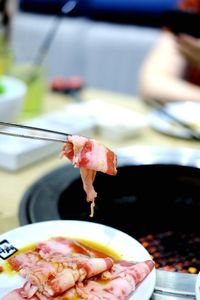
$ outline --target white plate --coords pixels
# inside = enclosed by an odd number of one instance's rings
[[[82,221],[47,221],[24,226],[18,228],[8,232],[0,236],[0,256],[5,255],[1,251],[5,246],[5,240],[6,240],[17,249],[24,247],[30,244],[45,240],[51,237],[61,236],[71,238],[77,238],[89,240],[103,244],[116,251],[126,260],[143,261],[149,259],[151,259],[149,254],[143,246],[133,238],[122,232],[111,227],[95,223]],[[129,298],[129,300],[148,300],[153,292],[156,278],[155,268],[138,287],[134,293]],[[0,298],[10,291],[22,285],[21,279],[18,275],[10,276],[3,272],[0,275]],[[4,260],[0,257],[0,265],[4,265]],[[12,249],[8,254],[12,254]]]
[[[200,132],[200,103],[196,103],[187,101],[185,102],[179,102],[169,103],[165,105],[165,110],[172,115],[181,121],[182,121],[188,124],[198,131]],[[149,122],[152,127],[157,130],[163,133],[177,137],[190,138],[190,134],[187,131],[187,129],[185,129],[178,125],[169,118],[157,110],[154,110],[150,115]]]
[[[82,102],[70,105],[67,110],[69,114],[80,114],[80,122],[82,122],[82,116],[92,121],[94,126],[97,130],[99,134],[103,137],[112,141],[119,141],[127,138],[134,137],[140,134],[141,130],[147,126],[146,116],[143,114],[121,106],[116,104],[109,103],[96,99],[98,100],[94,100],[86,102]]]
[[[196,283],[195,286],[195,290],[196,300],[200,300],[200,272],[197,277]]]

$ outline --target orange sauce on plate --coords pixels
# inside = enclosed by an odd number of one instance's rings
[[[74,239],[70,238],[71,241],[72,240],[74,240],[78,242],[82,245],[88,250],[92,251],[95,255],[95,257],[99,257],[103,258],[106,257],[110,257],[114,260],[120,260],[122,259],[121,255],[114,250],[105,245],[104,245],[100,243],[88,240],[81,239],[75,238]],[[3,267],[3,272],[11,276],[13,276],[17,274],[17,272],[11,268],[8,261],[5,261],[5,262],[2,267]],[[20,253],[30,250],[34,250],[35,246],[36,248],[36,243],[32,244],[30,244],[26,246],[19,249],[13,256],[17,255]],[[65,237],[68,241],[70,239]],[[80,254],[80,250],[79,248],[79,252]]]

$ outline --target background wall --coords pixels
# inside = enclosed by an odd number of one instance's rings
[[[175,8],[180,0],[74,0],[77,1],[77,6],[70,15],[77,16],[87,16],[91,18],[104,19],[119,22],[131,23],[138,22],[145,24],[159,25],[161,16],[163,11]],[[61,11],[61,7],[70,0],[20,0],[20,8],[25,11],[37,12],[50,14],[55,13],[59,14]]]
[[[111,91],[129,94],[138,94],[138,85],[140,69],[146,56],[155,44],[160,34],[160,22],[162,14],[165,10],[174,8],[177,4],[177,0],[79,0],[77,5],[70,15],[60,18],[55,17],[55,14],[60,14],[61,8],[66,2],[66,0],[20,0],[20,10],[15,19],[13,29],[12,42],[15,58],[17,62],[32,62],[46,37],[51,31],[53,27],[58,26],[56,34],[49,48],[42,65],[45,69],[49,81],[58,76],[81,76],[89,87],[98,88]]]

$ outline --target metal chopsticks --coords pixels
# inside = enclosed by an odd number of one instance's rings
[[[156,109],[161,113],[170,119],[175,123],[180,126],[187,131],[188,134],[190,138],[197,140],[200,140],[200,133],[195,130],[191,125],[179,119],[173,115],[169,113],[159,101],[160,100],[154,99],[152,100],[151,101],[150,106]]]
[[[5,127],[6,128],[2,127],[3,129],[2,131],[0,128],[0,134],[4,135],[8,135],[10,136],[26,138],[33,139],[49,141],[54,142],[59,142],[66,143],[67,139],[70,134],[65,133],[57,131],[41,128],[30,126],[12,123],[0,121],[0,125]],[[23,131],[19,132],[11,131],[12,127],[18,128],[18,129]]]

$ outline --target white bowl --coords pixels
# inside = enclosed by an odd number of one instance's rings
[[[2,85],[5,90],[0,94],[0,119],[1,121],[10,122],[16,122],[23,108],[23,105],[27,89],[25,83],[20,80],[13,77],[7,76],[3,76],[0,80],[0,84]]]
[[[19,227],[19,228],[12,230],[0,236],[0,240],[1,250],[5,247],[11,246],[9,253],[4,252],[0,255],[0,266],[4,266],[6,256],[9,257],[14,253],[16,249],[20,249],[32,244],[43,241],[52,237],[66,237],[76,239],[76,238],[101,244],[110,248],[120,255],[122,259],[133,261],[142,261],[151,259],[150,255],[144,247],[135,239],[119,230],[100,224],[92,222],[68,220],[56,220],[54,221],[49,221],[36,223]],[[151,296],[155,287],[156,275],[155,267],[148,276],[144,279],[142,283],[138,285],[134,293],[130,295],[129,300],[148,300]],[[11,275],[0,271],[0,299],[15,288],[22,286],[21,278],[16,274]],[[3,259],[1,259],[2,255]]]

